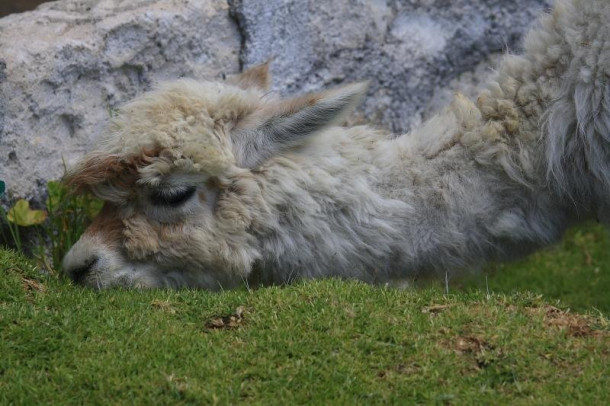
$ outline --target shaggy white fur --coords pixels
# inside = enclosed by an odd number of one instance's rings
[[[184,286],[216,289],[254,280],[269,283],[332,275],[377,282],[477,266],[485,261],[513,259],[557,240],[571,223],[593,217],[610,223],[610,3],[606,0],[558,0],[551,14],[542,16],[526,39],[523,56],[506,55],[494,80],[483,90],[475,104],[458,94],[450,107],[415,131],[398,137],[363,126],[349,128],[333,126],[358,100],[366,86],[357,84],[286,100],[278,100],[264,91],[269,82],[267,64],[248,71],[229,83],[181,81],[170,83],[127,104],[111,126],[99,149],[86,157],[67,179],[78,189],[90,190],[108,202],[103,212],[64,259],[64,270],[76,281],[92,287],[125,286]]]

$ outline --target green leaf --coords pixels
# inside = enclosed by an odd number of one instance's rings
[[[5,190],[6,188],[5,183],[4,181],[0,180],[0,196],[1,198],[3,194],[4,196]]]
[[[29,202],[23,199],[21,199],[16,202],[16,204],[8,211],[7,218],[10,222],[20,226],[26,227],[40,224],[44,222],[47,217],[47,213],[42,210],[34,210],[29,207]]]
[[[97,216],[99,214],[103,207],[104,203],[102,200],[95,198],[89,197],[86,208],[86,212],[89,219],[91,220]]]
[[[55,211],[59,208],[61,204],[65,199],[67,194],[67,190],[65,186],[61,182],[55,181],[48,181],[47,186],[48,196],[46,202],[47,209],[50,211]]]

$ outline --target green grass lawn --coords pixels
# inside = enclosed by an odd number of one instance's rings
[[[448,297],[440,287],[400,290],[336,280],[308,281],[289,286],[215,293],[200,291],[89,291],[52,276],[41,276],[26,259],[0,249],[0,404],[302,404],[372,404],[387,403],[416,404],[608,404],[610,400],[610,322],[595,309],[609,314],[610,263],[607,233],[595,225],[573,230],[560,246],[542,252],[524,261],[490,268],[488,283],[491,294],[487,296],[483,275],[451,285]]]
[[[543,294],[546,300],[558,300],[561,305],[582,312],[597,310],[603,312],[607,318],[610,314],[610,239],[608,231],[600,225],[591,224],[570,230],[560,244],[535,253],[526,259],[512,263],[492,264],[484,272],[467,277],[452,284],[454,288],[470,290],[488,290],[499,293],[508,293],[527,290]],[[487,284],[484,275],[488,275]]]

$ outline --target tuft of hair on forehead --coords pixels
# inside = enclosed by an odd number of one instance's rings
[[[127,189],[133,187],[138,177],[138,169],[151,163],[153,158],[158,155],[158,151],[144,150],[138,155],[128,156],[124,156],[116,154],[106,154],[99,152],[92,153],[85,157],[71,170],[66,175],[62,181],[75,193],[88,192],[94,192],[97,187],[101,185],[107,185],[117,189]]]

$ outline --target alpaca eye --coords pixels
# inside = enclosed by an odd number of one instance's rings
[[[155,206],[178,206],[185,202],[193,196],[196,190],[196,186],[181,186],[165,189],[161,189],[153,191],[150,196],[151,203]]]

